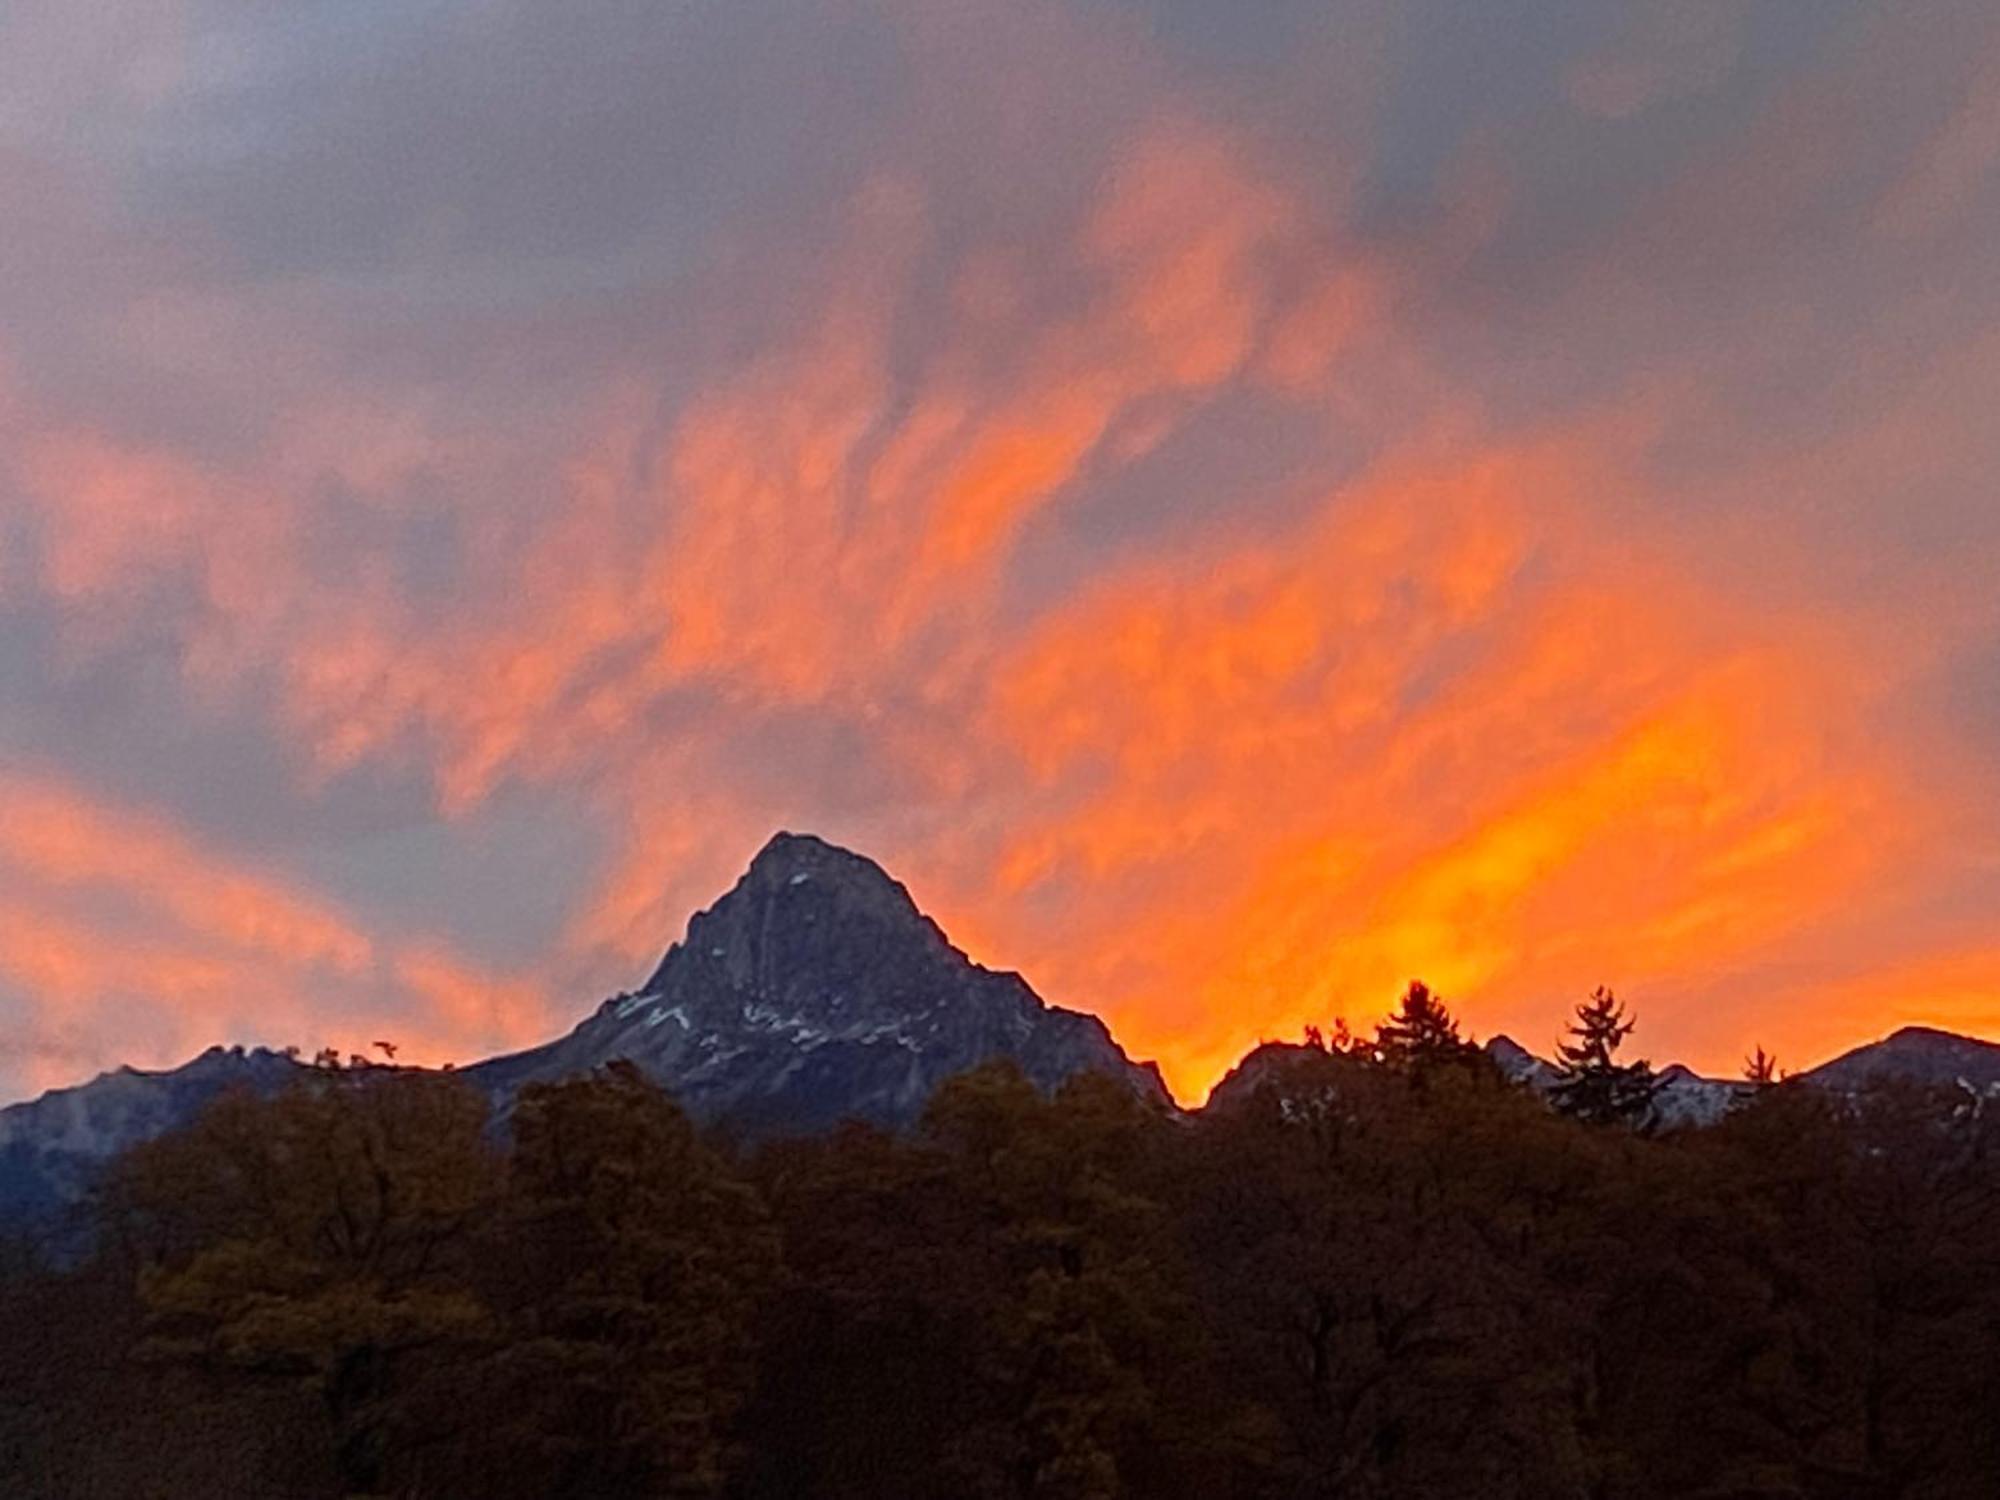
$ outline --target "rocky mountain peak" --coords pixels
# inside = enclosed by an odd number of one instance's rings
[[[790,885],[817,878],[852,894],[898,906],[911,917],[920,919],[920,913],[905,887],[874,860],[813,835],[781,831],[774,834],[753,858],[738,886],[762,882],[769,885]]]
[[[749,1129],[811,1129],[851,1115],[897,1125],[914,1119],[938,1083],[971,1066],[1008,1058],[1045,1089],[1082,1070],[1104,1071],[1164,1105],[1168,1099],[1156,1071],[1133,1064],[1095,1017],[1046,1005],[1018,974],[988,970],[958,951],[901,884],[870,859],[808,835],[781,833],[766,844],[732,888],[694,919],[641,988],[608,1001],[572,1034],[546,1047],[471,1069],[500,1094],[539,1078],[573,1075],[622,1056],[638,1064],[700,1118],[726,1120]]]
[[[829,1003],[890,952],[903,961],[944,961],[955,954],[940,928],[920,911],[908,890],[872,860],[810,835],[780,832],[765,845],[729,892],[691,919],[684,940],[672,947],[639,993],[665,993],[681,969],[715,967],[735,990],[787,999],[812,1010]]]

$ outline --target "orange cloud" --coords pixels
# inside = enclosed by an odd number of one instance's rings
[[[865,693],[931,631],[979,629],[993,585],[1028,522],[1064,494],[1114,430],[1150,412],[1148,447],[1172,429],[1161,402],[1198,397],[1236,374],[1264,335],[1275,297],[1269,275],[1278,257],[1300,250],[1295,216],[1221,132],[1173,120],[1129,145],[1104,197],[1043,276],[1083,294],[1076,312],[1028,321],[1031,307],[1013,290],[1028,273],[1002,256],[973,260],[953,321],[929,330],[923,367],[905,383],[891,379],[889,343],[915,283],[911,268],[929,233],[914,190],[876,186],[853,208],[831,305],[796,349],[767,357],[697,401],[674,435],[662,499],[674,510],[657,586],[672,617],[662,648],[669,669],[795,702]],[[984,353],[997,345],[1011,351],[997,366]],[[1289,371],[1304,359],[1295,349],[1279,361]]]
[[[45,1033],[87,1032],[116,1038],[119,1061],[160,1067],[220,1040],[365,1049],[380,1036],[401,1042],[413,1060],[446,1061],[542,1038],[553,1023],[538,986],[527,980],[480,974],[436,940],[387,941],[367,933],[327,902],[207,847],[156,814],[106,804],[60,778],[0,773],[0,975],[28,1001]],[[31,1082],[51,1082],[34,1069],[52,1065],[28,1056]]]
[[[544,988],[532,982],[481,971],[436,942],[421,942],[405,947],[394,959],[394,974],[419,1006],[414,1016],[420,1030],[398,1050],[403,1061],[432,1065],[475,1058],[484,1052],[521,1050],[548,1040],[569,1018],[550,1004]]]
[[[1899,873],[1912,850],[1881,826],[1915,837],[1924,806],[1905,768],[1865,743],[1846,695],[1866,654],[1834,655],[1822,622],[1751,617],[1592,525],[1592,488],[1615,482],[1614,452],[1593,439],[1403,463],[1328,499],[1298,536],[1249,545],[1188,572],[1148,571],[1113,580],[1045,622],[996,676],[989,726],[1033,767],[1042,795],[1002,838],[994,885],[962,901],[986,907],[989,937],[1003,953],[1031,952],[1041,888],[1061,890],[1068,914],[1060,948],[1033,964],[1050,989],[1103,1009],[1138,1051],[1160,1054],[1177,1089],[1197,1097],[1251,1043],[1339,1013],[1365,1020],[1418,972],[1465,1001],[1475,1025],[1552,1028],[1571,992],[1601,979],[1639,983],[1749,953],[1825,919],[1867,882]]]
[[[1859,975],[1813,986],[1810,990],[1794,987],[1784,997],[1800,1064],[1836,1053],[1906,1025],[1924,1025],[1991,1037],[2000,1035],[2000,947],[1989,944],[1906,957]]]
[[[252,951],[356,973],[370,959],[370,940],[329,911],[239,871],[217,865],[171,827],[144,817],[109,814],[71,789],[49,781],[0,774],[0,860],[46,887],[89,887],[142,891],[188,930]]]

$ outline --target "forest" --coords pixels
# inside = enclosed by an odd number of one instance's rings
[[[1809,1497],[1813,1500],[1991,1500],[2000,1484],[2000,1124],[1965,1094],[1894,1085],[1850,1095],[1779,1079],[1763,1059],[1742,1104],[1709,1129],[1651,1129],[1644,1068],[1615,1062],[1623,1017],[1603,995],[1583,1007],[1552,1099],[1507,1081],[1425,991],[1374,1032],[1262,1048],[1203,1111],[1173,1115],[1092,1074],[1046,1097],[1005,1065],[964,1073],[935,1095],[920,1129],[745,1142],[697,1126],[629,1065],[524,1091],[504,1121],[452,1073],[326,1065],[274,1097],[238,1093],[118,1162],[94,1199],[91,1258],[59,1269],[15,1246],[0,1280],[0,1493],[62,1500],[605,1497],[1368,1500]]]

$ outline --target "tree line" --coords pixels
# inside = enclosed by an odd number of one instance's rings
[[[944,1086],[913,1134],[852,1125],[821,1137],[745,1145],[700,1128],[630,1066],[524,1091],[500,1129],[479,1093],[453,1075],[323,1064],[281,1095],[222,1097],[188,1128],[129,1152],[102,1184],[93,1259],[59,1273],[17,1255],[0,1276],[0,1493],[80,1500],[150,1497],[770,1497],[1111,1500],[1115,1497],[1378,1500],[1700,1497],[1964,1500],[2000,1493],[2000,1127],[1974,1100],[1905,1086],[1840,1097],[1753,1066],[1761,1085],[1713,1128],[1651,1129],[1651,1071],[1617,1059],[1631,1019],[1605,991],[1581,1007],[1548,1100],[1506,1080],[1431,992],[1416,985],[1371,1037],[1336,1030],[1254,1054],[1241,1085],[1196,1116],[1167,1115],[1094,1074],[1045,1097],[1008,1066],[983,1067]]]

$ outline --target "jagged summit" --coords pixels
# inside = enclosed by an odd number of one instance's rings
[[[866,856],[812,834],[779,829],[753,857],[739,884],[757,879],[786,880],[798,873],[827,875],[860,887],[870,887],[895,892],[913,913],[917,909],[906,888],[875,861]]]
[[[1164,1104],[1167,1096],[1155,1070],[1133,1065],[1097,1018],[1046,1005],[1019,975],[983,969],[955,947],[898,882],[872,860],[809,835],[782,832],[767,843],[729,892],[695,917],[643,986],[607,1001],[571,1035],[545,1047],[468,1070],[501,1094],[537,1079],[572,1075],[621,1057],[635,1062],[700,1118],[726,1120],[747,1129],[814,1129],[850,1115],[896,1125],[913,1119],[938,1084],[959,1071],[994,1059],[1011,1059],[1044,1088],[1084,1070],[1105,1071]]]
[[[1166,1108],[1172,1103],[1156,1068],[1130,1060],[1096,1017],[1044,1004],[1020,975],[985,969],[958,950],[903,886],[874,861],[809,834],[782,831],[768,841],[729,891],[696,916],[640,989],[608,999],[567,1037],[461,1070],[504,1107],[525,1083],[574,1076],[621,1057],[634,1062],[699,1118],[758,1132],[808,1132],[854,1116],[897,1126],[915,1119],[939,1083],[970,1067],[1005,1057],[1047,1090],[1082,1070],[1103,1072]],[[73,1202],[110,1154],[180,1124],[209,1099],[230,1086],[277,1088],[301,1066],[283,1053],[215,1047],[177,1069],[156,1073],[125,1069],[0,1111],[0,1229]]]
[[[782,959],[795,966],[845,950],[853,958],[852,944],[801,941],[807,929],[823,935],[836,927],[864,926],[880,938],[926,949],[956,952],[937,924],[921,912],[907,888],[873,860],[812,835],[780,831],[763,846],[734,886],[713,905],[691,917],[684,941],[672,945],[639,994],[660,992],[683,953],[703,953],[723,963],[738,986],[769,988],[783,980],[771,967]]]

